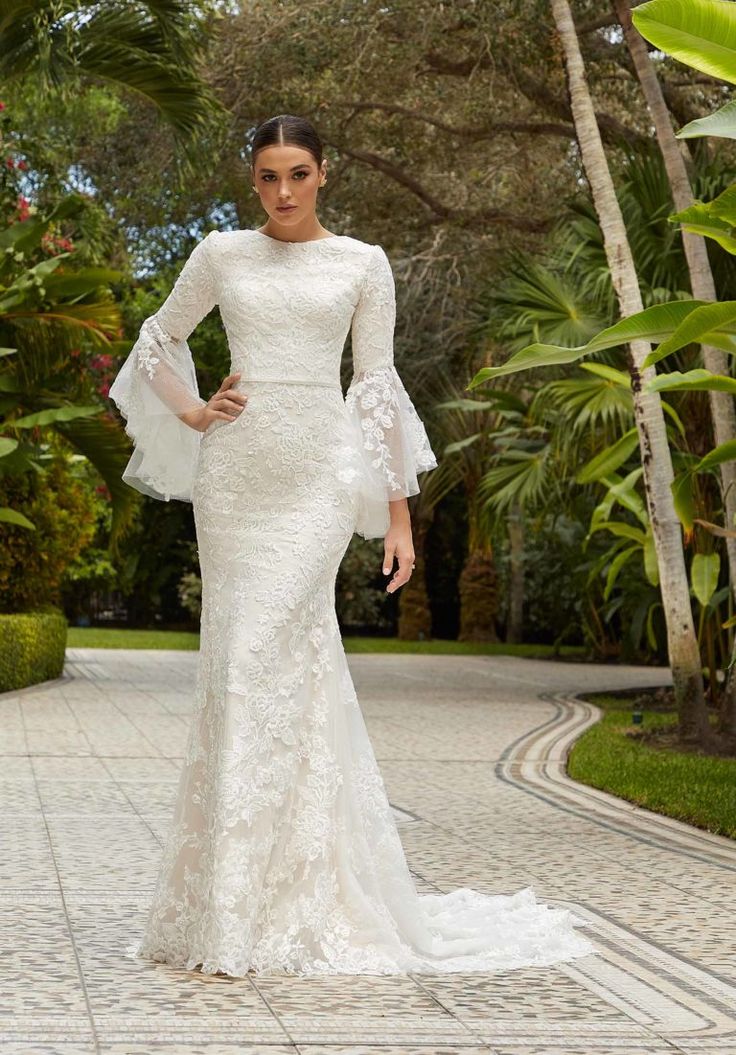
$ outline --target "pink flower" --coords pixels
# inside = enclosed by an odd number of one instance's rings
[[[105,381],[96,388],[99,394],[106,398],[108,395],[111,386],[109,381]]]
[[[4,110],[6,107],[4,102],[0,102],[0,111]]]

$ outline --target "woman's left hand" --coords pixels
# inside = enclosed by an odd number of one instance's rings
[[[390,526],[384,538],[384,550],[383,573],[389,575],[393,566],[394,556],[398,559],[399,567],[386,588],[386,592],[393,593],[410,579],[415,560],[410,517],[406,498],[389,502],[391,517]]]

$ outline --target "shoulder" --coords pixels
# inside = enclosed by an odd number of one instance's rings
[[[349,236],[341,236],[344,242],[356,250],[356,252],[364,257],[366,264],[372,263],[383,260],[388,261],[387,255],[381,245],[376,243],[371,243]]]
[[[355,240],[360,247],[361,258],[362,284],[361,288],[364,293],[380,291],[389,292],[393,290],[394,284],[394,278],[392,268],[388,256],[382,246],[376,243],[359,242]]]

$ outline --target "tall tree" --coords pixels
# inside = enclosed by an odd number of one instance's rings
[[[632,22],[630,0],[612,0],[615,13],[621,25],[652,120],[670,184],[676,211],[683,211],[695,202],[685,159],[686,143],[676,138],[668,107],[645,41]],[[716,301],[717,295],[705,240],[702,236],[683,229],[682,237],[690,278],[692,294],[697,300]],[[715,442],[718,446],[736,438],[736,410],[732,396],[729,392],[712,390],[709,395]],[[720,464],[720,484],[727,524],[731,530],[736,523],[736,461],[727,461]],[[727,354],[719,349],[705,344],[702,348],[704,366],[714,374],[726,375],[730,373]],[[728,689],[724,697],[727,712],[722,721],[726,731],[736,733],[736,674],[732,665]],[[736,536],[726,537],[731,587],[736,596]]]
[[[654,535],[663,604],[667,628],[668,650],[683,739],[704,742],[710,739],[710,727],[704,693],[700,654],[695,632],[680,524],[675,511],[671,487],[674,476],[663,411],[658,394],[646,390],[644,386],[656,374],[652,367],[644,368],[644,361],[652,349],[648,341],[636,340],[628,345],[628,358],[647,505]],[[612,280],[623,317],[643,311],[641,292],[623,218],[610,172],[586,78],[582,55],[568,0],[551,0],[551,8],[563,51],[571,107],[583,164],[599,218]]]

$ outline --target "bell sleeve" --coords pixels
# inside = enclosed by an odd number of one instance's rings
[[[210,232],[194,249],[186,261],[169,295],[157,312],[142,323],[137,339],[108,392],[126,421],[125,430],[134,442],[134,449],[121,479],[144,494],[165,501],[172,499],[191,501],[191,492],[202,433],[181,420],[180,415],[206,405],[199,394],[194,363],[187,339],[196,326],[216,305],[216,288],[212,256],[215,232]]]
[[[393,348],[396,311],[394,278],[388,257],[380,245],[373,245],[352,322],[353,375],[345,397],[353,445],[358,451],[357,467],[353,469],[354,484],[359,493],[358,516],[355,531],[366,538],[384,537],[390,523],[388,502],[419,493],[418,475],[438,466],[425,429],[395,367]]]

